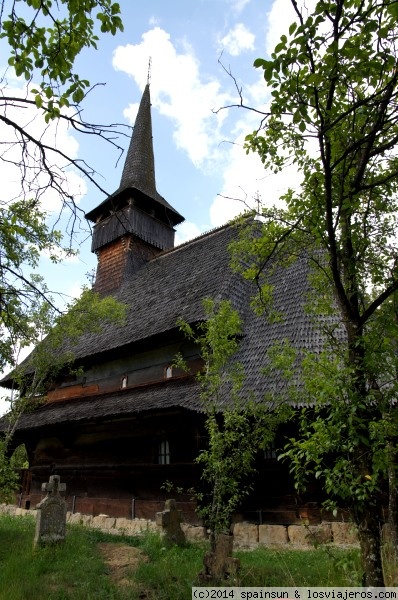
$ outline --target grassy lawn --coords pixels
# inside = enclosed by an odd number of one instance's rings
[[[185,600],[191,597],[191,586],[196,584],[195,577],[201,569],[204,547],[189,545],[183,548],[174,547],[165,548],[161,539],[154,534],[139,538],[124,537],[107,535],[95,530],[76,526],[68,527],[66,543],[61,546],[33,549],[34,521],[30,518],[0,515],[0,600],[38,600],[44,598],[51,600],[103,600],[143,599],[152,600]],[[347,586],[360,585],[360,575],[358,550],[325,549],[321,547],[315,550],[274,550],[264,549],[236,552],[243,565],[238,580],[230,585],[253,586]],[[119,559],[116,565],[106,560],[111,554]]]

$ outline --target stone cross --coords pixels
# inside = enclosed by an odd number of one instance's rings
[[[50,476],[49,482],[46,482],[42,484],[42,491],[48,492],[47,493],[47,495],[59,495],[59,492],[63,492],[66,491],[66,484],[64,483],[60,483],[60,476],[56,475],[52,475],[54,476]]]
[[[66,489],[66,483],[60,483],[60,477],[57,475],[52,475],[48,482],[42,484],[42,491],[46,492],[46,496],[37,506],[37,511],[36,528],[34,542],[34,546],[40,545],[61,543],[65,540],[66,522],[66,515],[67,509],[65,500],[61,497],[59,492],[64,492]]]
[[[176,508],[176,500],[170,499],[165,502],[164,511],[156,513],[156,523],[162,535],[167,543],[176,544],[183,544],[185,541],[185,535],[181,528],[182,512]]]

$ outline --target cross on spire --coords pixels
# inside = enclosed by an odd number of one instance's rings
[[[150,85],[151,75],[151,71],[152,59],[153,58],[149,57],[148,65],[147,80],[147,85]]]

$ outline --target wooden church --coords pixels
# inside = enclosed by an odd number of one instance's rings
[[[304,309],[309,289],[307,264],[303,261],[274,275],[275,309],[285,316],[280,322],[269,323],[266,318],[255,316],[250,308],[251,286],[230,270],[228,246],[237,236],[236,226],[226,225],[174,248],[175,227],[184,219],[156,190],[149,88],[147,84],[140,104],[119,187],[113,194],[86,215],[93,224],[92,250],[99,259],[94,290],[102,294],[111,294],[127,305],[127,319],[122,325],[106,325],[101,333],[83,335],[75,351],[76,365],[81,367],[82,376],[61,378],[48,392],[45,403],[35,410],[22,416],[15,433],[14,445],[25,444],[29,459],[29,469],[24,478],[19,501],[22,507],[34,507],[41,498],[41,484],[56,473],[66,485],[69,510],[96,515],[102,513],[114,516],[152,518],[162,509],[167,494],[164,490],[165,481],[186,489],[197,485],[201,473],[194,460],[206,443],[203,410],[195,375],[202,365],[197,348],[183,337],[176,324],[179,317],[194,325],[204,319],[202,298],[230,299],[244,321],[244,330],[236,359],[243,364],[246,376],[244,390],[260,403],[268,391],[277,391],[285,384],[276,372],[262,373],[268,348],[277,340],[288,339],[295,348],[319,349],[324,338]],[[252,493],[241,508],[243,518],[255,521],[288,524],[298,522],[308,508],[311,497],[296,498],[286,467],[277,462],[274,448],[269,448],[258,460],[258,473]],[[188,522],[198,522],[194,504],[189,495],[180,494],[176,499]],[[178,351],[184,356],[191,370],[189,375],[172,366]],[[1,384],[10,385],[7,377]]]

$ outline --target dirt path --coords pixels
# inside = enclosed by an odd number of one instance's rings
[[[125,544],[113,543],[99,543],[98,547],[109,569],[111,578],[117,585],[124,586],[134,586],[134,582],[131,580],[131,576],[141,563],[148,561],[148,557],[141,549],[129,546]]]

